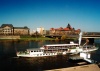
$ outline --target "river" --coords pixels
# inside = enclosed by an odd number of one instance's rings
[[[3,71],[7,70],[14,71],[24,71],[22,70],[26,71],[30,71],[28,70],[33,71],[41,71],[45,69],[50,69],[57,68],[68,67],[68,64],[66,62],[68,58],[68,56],[59,56],[51,57],[45,58],[47,57],[32,58],[17,58],[16,56],[16,52],[19,51],[24,51],[29,48],[38,48],[46,44],[56,44],[60,43],[59,44],[63,43],[67,43],[70,41],[51,41],[53,40],[47,41],[41,41],[43,40],[39,41],[26,41],[20,40],[16,41],[2,40],[4,41],[0,41],[0,66],[2,70]],[[96,60],[96,61],[100,62],[100,56],[99,58],[100,54],[100,49],[91,53],[91,59]],[[94,42],[96,46],[100,47],[100,39],[95,39],[95,41]],[[74,42],[78,42],[76,41],[78,40],[74,41]],[[83,41],[82,44],[84,44]]]

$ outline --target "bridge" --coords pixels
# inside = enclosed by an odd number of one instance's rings
[[[100,38],[100,35],[83,35],[82,38]]]
[[[100,35],[82,35],[82,38],[100,38]],[[62,37],[64,35],[43,35],[46,37]],[[80,36],[78,35],[67,35],[67,37],[72,38],[78,38]]]
[[[88,34],[90,35],[82,35],[83,40],[84,39],[88,39],[90,44],[93,43],[94,43],[94,39],[100,38],[100,35],[92,35]],[[63,36],[61,35],[44,35],[47,37],[55,38],[56,37],[61,38]],[[79,35],[67,35],[68,38],[79,38]]]
[[[100,38],[100,32],[83,32],[82,38]],[[63,35],[57,34],[51,34],[53,35],[48,34],[47,36],[47,34],[43,36],[50,37],[61,37]],[[69,37],[79,37],[79,35],[66,35]]]

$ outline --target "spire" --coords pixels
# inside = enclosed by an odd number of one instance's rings
[[[71,29],[71,26],[68,22],[67,28]]]

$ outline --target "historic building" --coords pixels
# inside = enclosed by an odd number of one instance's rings
[[[0,35],[29,35],[30,28],[29,30],[29,28],[25,26],[26,27],[15,27],[11,24],[2,24],[0,28]]]
[[[50,35],[60,35],[67,34],[65,35],[70,34],[79,34],[81,30],[79,29],[75,30],[75,28],[72,28],[70,24],[68,24],[67,27],[63,28],[62,27],[58,28],[50,28]]]
[[[44,31],[44,28],[42,27],[38,28],[37,27],[37,32],[41,35],[43,35]]]

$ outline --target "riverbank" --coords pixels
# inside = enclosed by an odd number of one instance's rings
[[[66,68],[55,69],[49,70],[44,70],[47,71],[100,71],[100,68],[95,64],[90,64],[88,65],[78,66]]]
[[[76,40],[78,39],[76,38],[67,38],[63,40],[57,38],[53,38],[43,37],[20,37],[20,39],[10,39],[6,38],[0,39],[2,42],[2,40],[13,41],[21,41],[21,40],[25,41],[29,41],[33,40],[33,41],[46,40],[51,40],[60,41],[69,40],[73,40],[71,41]]]
[[[56,40],[54,38],[42,37],[29,37],[23,38],[23,37],[19,39],[21,40]]]

